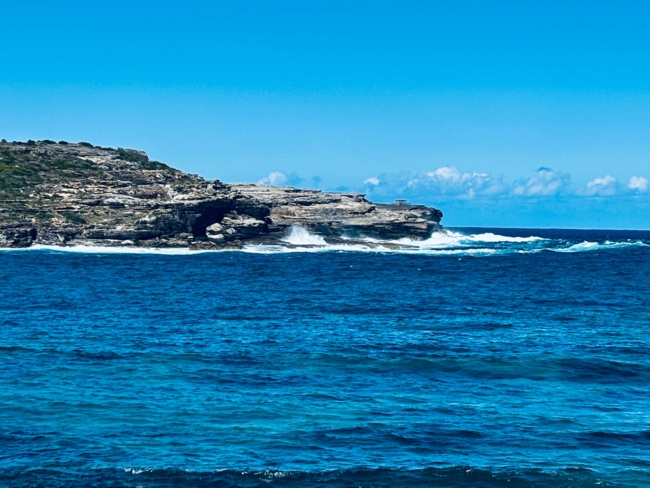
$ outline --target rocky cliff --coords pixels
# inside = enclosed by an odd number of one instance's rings
[[[35,244],[164,247],[189,247],[194,249],[237,248],[247,244],[281,244],[290,226],[298,225],[331,241],[369,237],[393,239],[402,237],[425,238],[438,228],[442,212],[426,206],[373,204],[359,194],[326,192],[239,184],[231,185],[184,173],[159,162],[150,160],[144,152],[128,149],[103,148],[86,143],[71,143],[47,141],[20,143],[2,141],[0,145],[0,247],[27,247]]]

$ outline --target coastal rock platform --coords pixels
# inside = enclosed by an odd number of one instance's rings
[[[240,248],[248,244],[286,244],[285,239],[292,227],[300,227],[331,242],[364,238],[389,239],[424,239],[440,228],[442,211],[421,205],[371,203],[362,194],[342,193],[249,184],[229,184],[182,172],[159,162],[150,160],[145,152],[129,149],[97,147],[87,143],[72,143],[48,141],[4,142],[0,144],[0,247],[13,248],[28,247],[37,244],[62,246],[85,245],[95,246],[188,247],[192,249]]]

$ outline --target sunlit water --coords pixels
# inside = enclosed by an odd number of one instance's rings
[[[48,249],[0,252],[0,486],[495,486],[540,487],[650,486],[650,232],[509,230],[463,229],[420,242],[397,241],[407,247],[397,250],[360,245],[328,245],[301,230],[288,237],[297,248],[250,247],[241,252],[138,251],[78,248],[63,251]]]

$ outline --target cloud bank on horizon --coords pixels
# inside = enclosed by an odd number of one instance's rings
[[[433,171],[419,174],[403,173],[386,173],[366,179],[363,184],[363,191],[370,196],[382,198],[403,197],[415,199],[429,199],[433,197],[444,200],[457,199],[534,198],[577,197],[598,197],[639,196],[648,192],[648,180],[642,176],[633,176],[626,182],[620,182],[611,175],[596,178],[581,186],[573,184],[569,174],[546,167],[540,167],[532,177],[519,179],[509,184],[502,176],[493,176],[487,173],[463,172],[454,166],[442,166]]]
[[[357,188],[340,187],[327,189],[332,190],[343,189],[362,192],[371,197],[382,199],[405,198],[429,200],[433,198],[445,200],[458,199],[462,200],[482,198],[489,199],[509,197],[514,198],[591,197],[638,196],[650,194],[648,179],[642,176],[631,176],[627,182],[620,182],[610,175],[595,178],[581,186],[573,184],[569,174],[546,167],[540,167],[532,177],[518,179],[509,184],[503,176],[493,176],[487,173],[465,172],[454,166],[442,166],[426,173],[396,172],[385,173],[369,177]],[[289,173],[275,171],[258,180],[258,184],[277,186],[299,186],[316,187],[321,178],[316,177],[312,178],[312,184],[308,184],[294,172]]]
[[[608,174],[594,178],[583,184],[575,184],[568,173],[555,170],[549,167],[540,167],[531,176],[508,181],[503,176],[480,172],[463,171],[455,166],[441,166],[432,171],[417,173],[405,171],[383,173],[368,177],[356,187],[325,188],[326,190],[353,191],[366,194],[369,199],[379,202],[389,202],[400,198],[415,203],[441,206],[447,215],[456,225],[515,226],[530,226],[531,222],[541,226],[569,227],[574,226],[602,226],[603,221],[611,221],[610,228],[650,228],[650,186],[647,178],[637,174],[622,182]],[[275,171],[259,180],[259,184],[282,186],[299,186],[307,188],[317,188],[320,180],[317,176],[310,183],[294,174]]]

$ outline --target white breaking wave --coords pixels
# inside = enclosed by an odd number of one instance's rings
[[[613,249],[635,246],[649,246],[641,241],[632,241],[616,242],[606,241],[603,243],[584,241],[584,242],[571,245],[571,246],[563,248],[551,248],[550,251],[565,253],[573,253],[594,251],[598,250]]]
[[[358,245],[332,244],[334,245],[303,247],[292,247],[260,245],[246,246],[240,251],[255,254],[274,254],[297,253],[359,252],[381,254],[411,254],[430,256],[481,256],[505,254],[522,251],[506,249],[475,248],[457,249],[448,249],[396,248],[388,248],[381,246],[373,247]]]
[[[153,248],[146,248],[119,246],[88,246],[84,245],[64,246],[42,245],[38,244],[25,248],[6,248],[0,249],[0,251],[19,252],[46,251],[51,251],[71,253],[102,254],[119,254],[162,255],[192,255],[201,253],[216,252],[223,252],[220,250],[191,250],[188,248],[163,248],[159,249]]]
[[[307,230],[300,226],[292,225],[290,228],[289,233],[286,237],[282,239],[283,241],[293,245],[304,246],[326,246],[328,245],[324,238],[320,236],[309,233]]]
[[[443,231],[439,232],[434,232],[427,240],[415,240],[408,238],[399,239],[393,242],[397,244],[427,248],[453,247],[464,246],[480,243],[529,243],[548,240],[544,238],[535,236],[525,237],[515,237],[499,235],[492,233],[488,233],[465,235],[457,232],[449,231]]]
[[[393,241],[392,242],[399,245],[414,246],[424,248],[430,248],[451,247],[460,245],[465,236],[459,233],[450,231],[444,231],[440,232],[433,232],[429,238],[424,240],[415,240],[408,238],[404,238]]]
[[[279,245],[250,245],[242,247],[241,251],[246,253],[259,254],[301,253],[316,253],[336,251],[343,252],[358,252],[377,251],[366,246],[356,245],[325,245],[298,247],[287,247]]]
[[[476,242],[501,243],[501,242],[510,243],[527,243],[531,242],[544,241],[548,239],[540,237],[535,236],[525,237],[515,237],[498,235],[491,233],[484,233],[482,234],[472,235],[464,239]]]
[[[596,242],[592,242],[584,241],[584,242],[572,245],[566,248],[549,249],[556,252],[570,253],[579,252],[584,252],[589,251],[596,250],[601,246]]]
[[[240,249],[191,250],[187,248],[156,248],[97,246],[78,245],[70,246],[34,245],[28,248],[10,249],[0,249],[0,251],[15,252],[49,251],[71,253],[100,254],[176,255],[191,255],[207,253],[236,252],[259,254],[342,252],[360,252],[380,254],[403,254],[433,256],[493,256],[513,254],[528,254],[549,251],[564,253],[575,253],[640,246],[650,246],[647,242],[638,240],[593,242],[587,241],[579,243],[533,236],[527,237],[512,237],[489,233],[473,234],[467,235],[451,231],[435,231],[427,240],[416,240],[405,238],[391,241],[369,238],[349,238],[345,242],[329,243],[321,236],[310,233],[304,228],[299,226],[292,226],[283,241],[290,245],[247,245]]]

